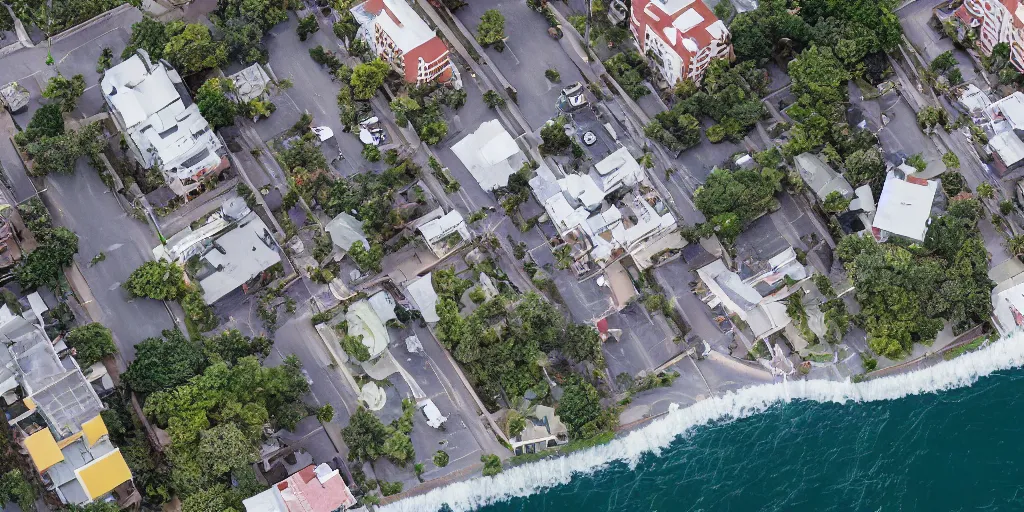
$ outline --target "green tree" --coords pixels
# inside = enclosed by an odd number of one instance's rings
[[[63,269],[71,264],[74,256],[78,251],[78,237],[71,231],[62,227],[48,228],[36,233],[36,237],[39,244],[37,248],[25,255],[14,270],[14,276],[23,288],[30,289],[46,286],[55,287],[62,281]]]
[[[227,475],[233,471],[247,467],[256,461],[259,457],[257,448],[253,441],[252,437],[242,432],[235,423],[223,423],[201,432],[198,447],[198,453],[205,470],[214,475]]]
[[[487,90],[483,95],[483,99],[485,103],[488,107],[493,109],[504,106],[506,103],[506,101],[500,94],[493,90]]]
[[[1024,235],[1018,235],[1009,238],[1006,240],[1005,245],[1008,251],[1018,257],[1024,256]]]
[[[262,336],[249,337],[244,335],[237,329],[229,329],[215,335],[202,337],[200,341],[205,356],[211,361],[223,361],[230,365],[234,365],[241,359],[245,357],[254,356],[261,361],[269,355],[273,346],[273,340]]]
[[[185,22],[175,21],[164,24],[150,17],[143,17],[140,21],[133,24],[131,28],[131,35],[127,44],[121,55],[122,60],[126,60],[134,55],[138,49],[144,49],[148,54],[150,59],[154,62],[164,58],[164,49],[171,38],[179,34],[185,30]]]
[[[926,132],[931,130],[936,126],[944,126],[947,121],[947,115],[945,109],[930,106],[926,106],[917,113],[917,119],[920,127]]]
[[[396,118],[396,122],[401,126],[406,126],[409,122],[409,118],[415,115],[416,111],[420,110],[421,106],[417,101],[407,96],[400,96],[390,103],[390,107]]]
[[[960,167],[960,161],[957,155],[950,151],[943,154],[942,159],[943,164],[950,170],[958,170]]]
[[[558,71],[554,69],[547,69],[545,72],[545,76],[548,80],[552,82],[556,82],[556,83],[560,81],[560,75]]]
[[[979,197],[985,199],[991,199],[994,197],[995,191],[994,187],[990,183],[986,182],[982,182],[976,187],[976,191]]]
[[[588,325],[569,323],[561,339],[565,341],[561,349],[564,355],[574,362],[590,361],[600,367],[604,364],[602,348],[602,342],[598,333],[594,328]]]
[[[846,83],[852,76],[839,61],[830,48],[821,48],[813,45],[801,53],[798,58],[789,63],[788,69],[792,82],[791,92],[797,97],[797,101],[789,110],[791,117],[802,122],[815,115],[819,115],[828,120],[841,120],[845,113],[845,104],[847,96]]]
[[[36,110],[26,129],[20,132],[15,135],[15,141],[20,145],[24,146],[45,137],[55,137],[64,134],[65,130],[61,107],[59,104],[51,103],[42,106]]]
[[[567,428],[570,438],[577,439],[589,437],[597,433],[595,425],[601,414],[600,400],[596,389],[590,384],[574,374],[563,385],[564,393],[557,406],[556,413]]]
[[[187,25],[180,33],[170,38],[164,49],[164,57],[184,75],[189,75],[203,70],[220,66],[227,63],[227,49],[223,42],[217,42],[213,40],[210,31],[206,26],[197,23]]]
[[[526,425],[524,416],[515,410],[510,410],[507,415],[506,420],[506,433],[510,438],[514,438],[520,434],[525,429]]]
[[[741,223],[746,223],[766,212],[775,204],[774,194],[780,189],[781,175],[742,169],[734,172],[716,168],[708,177],[704,184],[694,192],[694,204],[707,217],[714,217],[721,214],[734,213],[738,215]]]
[[[349,449],[349,460],[363,462],[373,461],[383,455],[382,448],[390,435],[389,428],[385,425],[372,413],[360,406],[351,417],[348,425],[341,430],[342,436]]]
[[[952,52],[953,51],[945,51],[939,55],[931,62],[930,67],[932,71],[942,73],[947,71],[957,65],[957,62]]]
[[[845,174],[852,185],[858,186],[871,181],[880,180],[884,178],[885,170],[885,163],[879,150],[875,148],[860,150],[854,152],[847,157],[845,163],[846,170]]]
[[[41,137],[37,140],[29,143],[25,149],[32,161],[32,166],[28,173],[32,176],[41,177],[53,172],[64,174],[72,174],[75,169],[75,163],[82,156],[97,156],[103,148],[104,142],[101,138],[102,128],[98,122],[86,126],[76,131],[68,131],[61,135],[49,137]]]
[[[100,323],[95,322],[76,327],[69,332],[65,339],[67,345],[75,351],[75,357],[82,368],[87,368],[100,361],[105,357],[118,352],[111,331]]]
[[[196,103],[202,115],[215,129],[233,125],[235,117],[238,113],[238,104],[227,96],[233,89],[233,85],[230,79],[214,77],[207,80],[199,89],[196,96]]]
[[[387,438],[381,448],[381,453],[388,458],[388,460],[401,467],[405,467],[407,463],[415,460],[415,451],[411,439],[407,434],[397,430],[393,430]]]
[[[796,12],[789,11],[789,3],[785,0],[767,0],[758,3],[758,9],[737,14],[729,27],[732,36],[735,53],[739,59],[762,60],[771,57],[773,48],[784,39],[789,40],[789,51],[799,51],[811,38],[811,28]]]
[[[59,104],[64,112],[70,112],[74,110],[78,100],[84,92],[86,87],[84,76],[80,74],[75,75],[69,79],[58,73],[56,76],[50,78],[45,89],[42,92],[43,97],[54,101]]]
[[[488,9],[481,17],[481,21],[477,29],[476,41],[483,47],[489,47],[493,45],[499,52],[503,51],[505,35],[504,31],[505,23],[505,19],[501,12],[496,9]]]
[[[367,251],[362,241],[356,240],[351,246],[348,253],[356,263],[362,270],[376,274],[382,271],[383,248],[380,244],[372,243]]]
[[[359,27],[359,25],[350,11],[344,9],[340,16],[340,21],[335,23],[333,26],[333,33],[340,39],[350,41],[355,40]]]
[[[569,149],[572,144],[572,140],[565,132],[565,122],[561,117],[548,122],[540,131],[542,142],[540,149],[542,154],[555,155],[563,154]]]
[[[446,451],[438,450],[433,457],[433,462],[437,467],[442,468],[447,466],[450,458]]]
[[[340,341],[342,349],[349,355],[357,360],[357,361],[364,362],[370,359],[371,355],[369,350],[363,342],[362,335],[353,336],[345,335]]]
[[[160,300],[169,300],[176,301],[183,297],[188,290],[184,280],[184,269],[175,263],[162,259],[158,261],[148,261],[131,273],[123,286],[133,297],[145,297]]]
[[[327,423],[331,422],[334,416],[335,411],[332,405],[328,403],[318,408],[316,412],[316,416],[319,421],[323,423]]]
[[[233,512],[236,510],[230,505],[233,499],[232,492],[223,485],[214,485],[208,487],[199,489],[182,500],[181,507],[182,512]]]
[[[493,476],[499,474],[503,470],[500,458],[496,455],[492,454],[483,454],[480,459],[484,465],[483,470],[483,476]]]
[[[12,469],[0,476],[0,505],[5,507],[9,504],[14,503],[18,505],[23,511],[35,510],[36,492],[29,479],[18,469]]]
[[[201,346],[190,341],[178,330],[162,332],[162,338],[148,338],[135,346],[136,351],[135,358],[128,366],[127,370],[123,375],[123,379],[133,391],[145,395],[158,391],[170,389],[184,384],[203,370],[207,364]]]
[[[319,25],[314,14],[311,13],[307,16],[298,19],[297,31],[300,41],[306,41],[309,35],[319,31]]]
[[[831,191],[825,198],[822,205],[823,208],[826,212],[838,214],[846,210],[852,201],[846,198],[838,191]]]
[[[359,100],[369,100],[383,84],[389,70],[388,64],[379,58],[369,62],[358,64],[353,70],[350,82],[353,96]]]

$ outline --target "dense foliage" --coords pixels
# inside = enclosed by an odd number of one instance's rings
[[[726,138],[735,141],[741,140],[752,127],[765,115],[766,111],[761,99],[768,92],[769,76],[765,70],[757,67],[753,62],[744,62],[734,65],[723,59],[711,61],[699,89],[689,80],[681,82],[676,86],[674,93],[677,99],[670,110],[658,113],[652,123],[659,123],[664,130],[652,129],[659,137],[655,139],[673,149],[680,149],[687,146],[682,141],[692,141],[694,136],[686,131],[692,124],[684,123],[680,126],[680,117],[686,115],[696,118],[709,117],[718,123],[707,130],[708,140],[716,144]]]
[[[70,112],[74,110],[78,100],[82,95],[86,88],[84,76],[80,74],[75,75],[69,79],[59,73],[55,76],[50,78],[45,89],[42,92],[42,96],[60,105],[61,110],[65,112]]]
[[[263,37],[272,27],[288,19],[288,3],[271,0],[218,0],[216,9],[209,19],[223,32],[227,53],[231,59],[240,61],[244,64],[267,61],[267,53],[262,41]]]
[[[975,200],[954,201],[945,215],[935,220],[929,228],[923,248],[916,246],[905,247],[896,242],[879,244],[871,237],[848,236],[837,245],[836,254],[844,264],[854,282],[856,297],[862,309],[859,317],[869,335],[869,345],[876,353],[892,359],[901,357],[910,352],[914,342],[931,342],[942,327],[944,318],[951,323],[955,332],[961,332],[990,318],[992,307],[990,293],[994,284],[987,276],[988,256],[977,230],[977,223],[982,214],[982,206]]]
[[[637,51],[628,51],[615,54],[603,63],[608,72],[629,96],[635,100],[651,92],[645,82],[651,75],[651,71],[642,56]]]
[[[201,372],[207,362],[201,345],[188,340],[179,330],[163,331],[161,338],[148,338],[135,346],[136,356],[122,377],[125,383],[134,391],[144,395],[159,391],[168,390],[186,383]]]
[[[233,87],[231,80],[224,78],[209,78],[198,90],[196,96],[196,103],[203,117],[216,129],[234,124],[234,118],[238,113],[238,104],[228,97]]]
[[[484,47],[494,46],[495,49],[500,52],[504,50],[504,41],[505,35],[504,31],[505,23],[505,19],[501,12],[496,9],[489,9],[482,15],[480,24],[477,29],[476,39],[479,44]]]
[[[365,462],[385,457],[392,462],[403,467],[408,463],[415,460],[415,453],[409,434],[412,430],[412,416],[415,412],[415,404],[407,399],[402,402],[403,415],[389,425],[385,425],[371,412],[361,407],[351,416],[348,426],[344,427],[341,432],[346,444],[349,448],[349,460]]]
[[[783,174],[775,169],[752,170],[744,169],[733,171],[722,169],[715,169],[708,177],[704,184],[695,191],[693,198],[695,206],[701,211],[721,238],[728,240],[739,234],[741,227],[770,210],[775,204],[774,194],[780,190]]]
[[[118,352],[111,331],[100,323],[95,322],[76,327],[67,334],[65,340],[68,346],[76,352],[75,357],[81,367],[87,368],[100,361],[105,357]]]
[[[86,126],[76,131],[65,131],[58,135],[46,136],[39,132],[31,135],[39,138],[27,143],[24,149],[32,160],[32,166],[28,174],[38,177],[44,176],[52,172],[63,174],[70,174],[74,172],[76,161],[82,156],[97,157],[101,151],[104,143],[102,136],[102,126],[97,122]]]
[[[461,295],[463,289],[439,295],[437,311],[440,320],[435,328],[439,339],[466,369],[471,383],[480,390],[481,397],[492,397],[503,393],[510,398],[520,397],[531,388],[536,390],[544,386],[538,361],[548,352],[558,350],[574,363],[586,361],[602,365],[600,338],[577,327],[568,327],[563,315],[540,296],[532,293],[513,297],[500,295],[483,304],[465,318],[459,315],[459,306],[454,298],[456,291]],[[495,325],[502,325],[500,334]]]

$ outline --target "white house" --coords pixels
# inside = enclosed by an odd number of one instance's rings
[[[930,219],[932,206],[938,186],[935,181],[922,179],[910,176],[901,179],[891,170],[888,175],[878,202],[872,226],[876,239],[883,241],[887,239],[889,233],[899,235],[920,242],[924,241]]]
[[[165,60],[153,64],[145,50],[139,49],[136,54],[105,72],[100,84],[103,96],[119,129],[125,134],[125,140],[139,163],[146,168],[158,168],[162,173],[169,188],[179,196],[185,195],[199,187],[201,180],[229,167],[226,152],[210,125],[191,101],[179,75]]]
[[[498,120],[491,120],[480,125],[476,131],[465,137],[453,146],[452,150],[485,191],[491,191],[497,188],[507,186],[509,177],[520,169],[526,158],[515,141]]]

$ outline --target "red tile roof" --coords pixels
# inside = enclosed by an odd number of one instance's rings
[[[915,185],[928,186],[929,183],[928,180],[913,176],[906,176],[906,181]]]
[[[636,26],[641,48],[646,48],[644,40],[646,36],[645,26],[649,25],[654,33],[664,40],[684,59],[684,63],[688,63],[690,55],[697,53],[688,51],[683,44],[683,40],[689,38],[694,40],[699,48],[703,48],[709,45],[714,39],[707,28],[718,20],[711,9],[706,6],[702,0],[697,0],[673,13],[665,12],[663,3],[650,0],[633,0],[632,5],[633,17],[640,21],[640,25]],[[703,20],[683,34],[671,26],[675,20],[691,9],[701,16]],[[657,19],[645,13],[649,4]],[[665,32],[669,28],[675,36],[670,41]]]
[[[355,505],[356,501],[340,475],[336,470],[321,484],[317,477],[314,465],[310,465],[275,485],[280,492],[289,512],[332,512],[339,509],[344,510]]]
[[[418,76],[418,61],[421,57],[427,65],[445,55],[449,52],[448,48],[441,39],[435,36],[419,46],[409,51],[404,54],[404,68],[406,81],[412,83],[416,83]],[[452,72],[449,68],[437,79],[442,82],[447,81],[451,76]]]

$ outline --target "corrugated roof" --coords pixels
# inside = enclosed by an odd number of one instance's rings
[[[82,424],[82,429],[85,435],[87,443],[91,447],[103,436],[108,434],[107,428],[101,416],[97,415],[96,417]]]

